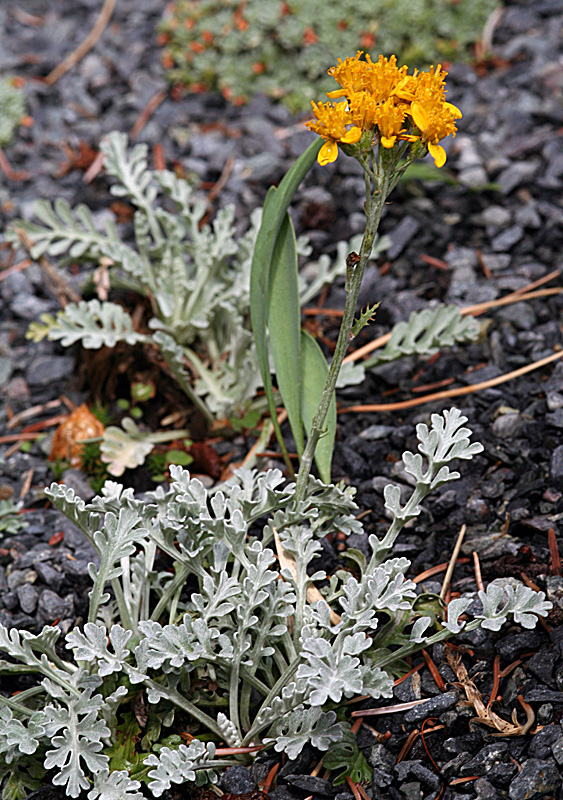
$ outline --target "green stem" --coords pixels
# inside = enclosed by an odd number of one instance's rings
[[[419,651],[423,645],[425,649],[437,643],[453,636],[454,634],[444,627],[442,630],[425,640],[424,645],[417,643],[410,643],[403,646],[379,659],[375,659],[372,664],[373,668],[379,668],[383,669],[390,664],[403,659]],[[481,620],[472,620],[463,629],[464,633],[471,631],[481,626]]]
[[[167,697],[169,701],[196,719],[214,733],[222,740],[223,734],[215,720],[189,701],[175,690],[145,676],[144,675],[143,681],[146,685],[160,692]]]
[[[297,670],[302,659],[299,655],[287,668],[282,674],[266,696],[256,716],[257,718],[266,709],[270,706],[272,699],[279,696],[283,688],[293,676]],[[241,744],[245,746],[262,730],[272,724],[273,719],[259,725],[255,723],[247,733]]]
[[[321,436],[340,370],[349,344],[359,292],[367,263],[370,256],[388,191],[390,171],[384,167],[380,171],[380,176],[377,187],[373,194],[369,191],[370,183],[366,166],[362,164],[366,173],[366,212],[367,220],[358,260],[350,255],[347,260],[346,291],[345,307],[334,355],[329,368],[328,374],[319,405],[312,424],[311,431],[302,458],[296,483],[295,502],[303,500],[305,496],[316,447]]]

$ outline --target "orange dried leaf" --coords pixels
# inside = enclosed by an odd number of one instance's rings
[[[104,432],[104,425],[92,413],[84,403],[74,411],[68,417],[55,431],[49,460],[56,460],[69,461],[72,467],[80,468],[84,440],[102,436]]]

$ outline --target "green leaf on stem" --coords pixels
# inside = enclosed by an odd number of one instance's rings
[[[261,226],[257,236],[252,260],[250,284],[250,303],[251,319],[257,356],[269,408],[277,438],[287,463],[290,463],[277,421],[272,383],[269,368],[266,333],[267,329],[267,313],[269,305],[272,261],[278,235],[290,203],[299,185],[313,164],[323,141],[315,140],[303,153],[286,174],[277,188],[271,187],[267,194],[264,205]]]
[[[270,296],[268,315],[268,326],[274,366],[278,387],[287,413],[299,456],[301,456],[304,448],[303,426],[301,416],[301,393],[299,359],[301,320],[298,283],[298,270],[295,232],[287,211],[277,237],[272,257]]]
[[[300,361],[301,371],[301,388],[302,418],[306,433],[310,435],[312,425],[328,375],[328,367],[324,354],[315,339],[303,329],[301,335]],[[336,401],[333,393],[325,422],[325,430],[318,443],[315,453],[315,460],[321,479],[326,483],[330,483],[331,475],[331,466],[336,430]]]

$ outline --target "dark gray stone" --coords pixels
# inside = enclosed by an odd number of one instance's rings
[[[524,234],[523,228],[518,224],[506,229],[492,240],[491,245],[493,251],[503,253],[508,251],[521,240]]]
[[[221,788],[226,792],[233,794],[243,794],[257,790],[257,785],[251,773],[247,767],[241,766],[233,766],[226,770],[221,781]]]
[[[285,780],[289,785],[303,791],[307,794],[319,795],[321,796],[332,797],[337,793],[330,781],[317,777],[309,775],[286,775]]]
[[[7,585],[10,590],[14,590],[25,583],[27,579],[26,576],[27,575],[26,570],[14,569],[6,576]]]
[[[37,615],[40,622],[44,624],[52,624],[55,619],[63,617],[65,615],[67,608],[65,601],[55,592],[49,589],[45,589],[42,593],[39,599],[37,610]]]
[[[21,570],[32,566],[35,567],[39,563],[53,559],[54,555],[52,548],[41,546],[37,549],[34,548],[28,552],[22,554],[22,555],[18,561],[18,566]]]
[[[27,382],[30,387],[46,387],[57,381],[68,377],[72,374],[74,367],[74,359],[70,356],[54,356],[45,355],[34,358],[27,371],[26,378]]]
[[[563,480],[563,445],[560,445],[555,448],[552,454],[550,464],[550,475],[551,479],[558,482]]]
[[[534,734],[528,749],[528,755],[532,758],[544,759],[550,756],[552,747],[563,735],[563,731],[560,725],[555,725],[546,727]]]
[[[509,793],[510,800],[546,800],[550,795],[556,797],[561,787],[561,777],[554,761],[550,760],[544,761],[532,758],[527,760],[522,766],[522,770],[514,777],[510,784]]]
[[[43,562],[38,562],[35,566],[35,570],[41,581],[50,587],[56,592],[59,590],[64,578],[63,574],[49,565]]]
[[[561,766],[563,766],[563,736],[552,745],[551,750],[553,756],[556,762]]]
[[[402,761],[396,764],[394,770],[397,776],[397,781],[404,781],[408,779],[414,779],[423,785],[426,789],[434,791],[438,790],[441,785],[441,779],[436,773],[426,767],[418,761]]]
[[[391,240],[391,244],[387,252],[388,257],[392,260],[396,258],[404,249],[420,229],[420,224],[418,220],[412,216],[406,215],[401,221],[388,235]]]
[[[553,650],[549,651],[543,649],[528,660],[526,664],[526,669],[533,673],[541,682],[547,685],[551,688],[555,688],[554,675],[554,671],[557,659],[557,655]]]
[[[424,703],[416,706],[405,714],[404,720],[408,723],[414,723],[419,722],[430,716],[435,716],[447,710],[456,704],[458,699],[458,694],[454,691],[444,693],[440,694]]]
[[[527,161],[515,162],[505,169],[495,180],[501,187],[501,191],[505,194],[511,193],[514,189],[523,184],[527,184],[538,172],[540,168],[539,162],[537,161]]]
[[[81,471],[77,469],[68,469],[63,473],[61,481],[67,488],[72,488],[75,494],[87,503],[94,499],[95,493],[88,481],[86,475]]]
[[[12,611],[17,607],[19,603],[18,596],[16,591],[9,591],[4,593],[2,597],[2,601],[4,606],[8,611]]]
[[[501,796],[496,788],[485,778],[480,778],[473,784],[476,793],[475,798],[478,800],[500,800]]]
[[[540,635],[534,631],[526,631],[516,634],[511,634],[498,641],[496,647],[498,653],[509,663],[517,658],[522,652],[532,652],[538,649],[541,641]]]
[[[529,690],[524,693],[524,698],[527,703],[538,702],[547,702],[557,704],[563,704],[563,692],[554,691],[546,688],[537,688]]]
[[[484,747],[476,754],[474,758],[466,762],[461,769],[462,776],[467,775],[485,775],[496,765],[500,763],[507,763],[509,760],[509,748],[507,742],[495,742]]]
[[[516,413],[507,413],[499,416],[494,422],[492,428],[493,433],[496,437],[504,439],[511,438],[520,434],[524,424],[520,414]]]

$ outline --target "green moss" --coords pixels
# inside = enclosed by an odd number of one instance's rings
[[[311,99],[319,98],[335,84],[326,74],[328,67],[361,49],[375,55],[396,53],[400,61],[419,67],[448,60],[469,58],[471,46],[479,37],[486,19],[498,4],[496,0],[357,0],[352,4],[342,0],[290,0],[286,2],[254,0],[175,0],[159,28],[164,47],[163,60],[171,80],[193,89],[218,90],[234,102],[244,102],[253,95],[261,92],[284,101],[292,111],[299,112],[309,108]]]

